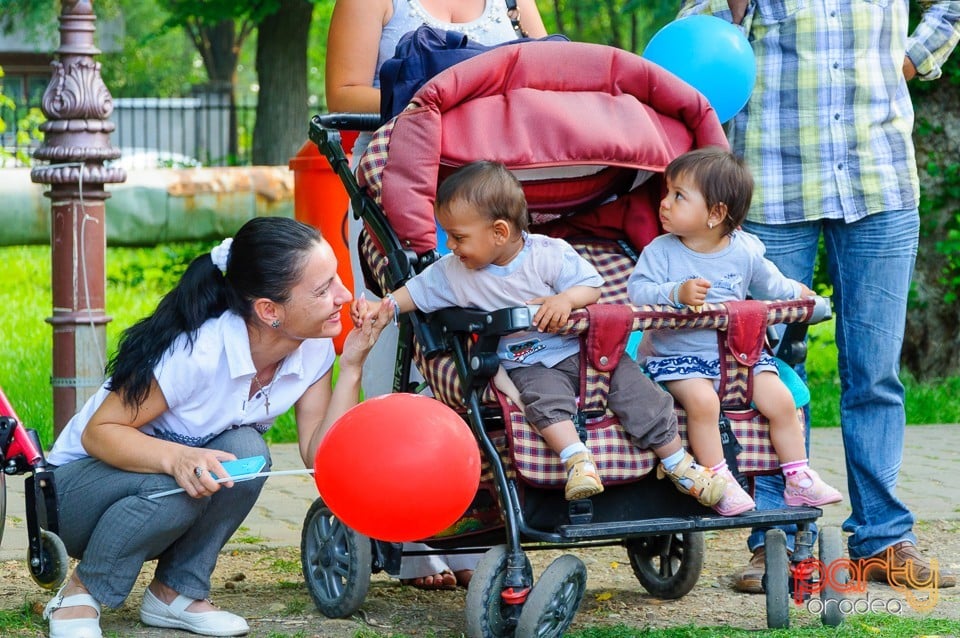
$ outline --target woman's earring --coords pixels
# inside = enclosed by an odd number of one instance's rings
[[[276,319],[270,324],[272,328],[276,329],[280,327],[281,323],[279,319]]]
[[[714,226],[714,224],[711,220],[711,222],[708,222],[708,228],[712,230]]]

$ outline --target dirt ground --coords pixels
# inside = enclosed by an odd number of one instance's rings
[[[426,592],[402,585],[383,574],[375,574],[363,606],[351,619],[329,620],[317,612],[303,581],[297,549],[283,549],[239,551],[223,554],[214,576],[213,600],[221,607],[247,617],[254,637],[291,636],[333,638],[387,636],[400,633],[413,636],[461,636],[465,630],[464,613],[465,590]],[[618,625],[638,628],[692,625],[765,629],[765,596],[736,593],[731,587],[731,575],[748,557],[743,529],[707,533],[705,563],[696,588],[680,600],[664,601],[649,596],[636,580],[623,547],[611,547],[565,550],[582,558],[588,569],[587,590],[571,629]],[[31,628],[2,632],[6,636],[44,636],[45,625],[38,617],[51,594],[34,585],[23,561],[0,563],[0,609],[8,612],[29,606],[33,612]],[[187,635],[191,634],[146,628],[139,623],[137,611],[141,596],[153,570],[149,564],[124,607],[105,612],[101,623],[106,635],[145,637]],[[916,527],[922,548],[935,548],[941,565],[960,573],[960,521],[923,522]],[[902,615],[919,615],[894,589],[878,584],[850,598]],[[960,587],[940,590],[929,617],[960,620]],[[802,606],[791,609],[791,627],[819,626],[819,616]],[[528,551],[536,576],[563,551]]]

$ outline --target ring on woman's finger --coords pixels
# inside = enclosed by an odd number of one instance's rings
[[[194,474],[198,479],[202,478],[203,475],[205,471],[203,467],[197,466],[194,470]]]

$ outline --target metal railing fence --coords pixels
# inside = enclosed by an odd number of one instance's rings
[[[256,112],[256,104],[232,104],[225,98],[205,96],[185,98],[114,98],[114,111],[109,119],[117,125],[110,138],[112,145],[122,150],[121,164],[130,168],[249,165],[251,161],[251,144]],[[43,119],[38,104],[16,104],[13,108],[0,106],[0,119],[5,124],[0,129],[0,167],[28,166],[33,152],[42,142],[42,133],[35,133],[36,124]]]

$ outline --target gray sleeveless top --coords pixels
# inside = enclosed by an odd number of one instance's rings
[[[487,45],[496,44],[514,39],[516,35],[509,18],[504,0],[486,0],[484,12],[474,21],[463,23],[451,23],[438,20],[428,13],[418,0],[393,0],[393,15],[382,31],[375,74],[372,87],[380,88],[379,69],[385,61],[393,57],[397,44],[403,35],[425,24],[441,29],[463,32],[472,40]],[[354,169],[373,134],[368,132],[363,132],[358,137],[353,149],[353,161]]]
[[[463,23],[451,23],[437,20],[424,9],[419,0],[393,0],[393,15],[382,31],[373,86],[380,88],[379,70],[383,62],[393,57],[397,44],[402,36],[424,24],[440,29],[463,32],[471,40],[484,44],[490,45],[514,39],[516,35],[507,14],[505,0],[487,0],[484,12],[474,21]]]

